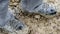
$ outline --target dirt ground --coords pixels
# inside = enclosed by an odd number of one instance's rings
[[[15,12],[14,15],[19,19],[23,21],[24,21],[24,23],[28,26],[22,30],[18,31],[16,32],[18,33],[4,33],[7,34],[60,34],[60,13],[57,14],[59,15],[57,15],[52,18],[47,18],[39,14],[33,13],[34,14],[28,13],[24,13],[23,10],[19,9],[22,8],[18,6],[20,6],[20,0],[10,0],[10,3],[9,8],[11,8],[11,11]],[[53,1],[55,0],[51,0]],[[59,6],[59,8],[60,8],[60,7]],[[59,13],[59,10],[58,11]]]

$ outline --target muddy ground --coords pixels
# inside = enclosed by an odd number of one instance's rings
[[[18,33],[12,33],[15,34],[60,34],[60,14],[55,16],[52,18],[47,18],[39,14],[34,13],[30,14],[32,13],[24,13],[23,10],[19,9],[21,8],[20,5],[20,0],[10,0],[10,2],[9,9],[10,7],[11,11],[16,12],[14,14],[18,19],[23,21],[27,26],[27,27],[22,30],[18,31],[16,32]],[[4,34],[13,34],[11,33],[6,33],[6,31]],[[2,34],[4,33],[0,33]]]

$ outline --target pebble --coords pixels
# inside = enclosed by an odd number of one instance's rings
[[[35,15],[34,17],[38,19],[40,18],[40,15]]]

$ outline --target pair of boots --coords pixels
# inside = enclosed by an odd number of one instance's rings
[[[0,0],[0,28],[4,28],[5,29],[10,30],[10,27],[12,27],[12,29],[19,30],[17,29],[21,29],[25,26],[24,25],[21,21],[16,20],[14,16],[12,16],[14,15],[9,12],[11,11],[8,11],[9,0]],[[57,11],[55,6],[52,4],[42,2],[45,0],[21,0],[21,5],[23,9],[29,12],[40,13],[40,14],[51,15],[55,15]],[[10,22],[9,23],[9,21],[10,21]],[[8,29],[8,27],[9,27],[9,28]]]

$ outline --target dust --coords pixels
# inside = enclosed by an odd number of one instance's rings
[[[29,27],[27,34],[60,34],[60,17],[59,10],[57,10],[57,15],[52,18],[46,18],[46,17],[39,14],[34,13],[30,13],[26,12],[28,13],[23,12],[23,11],[20,6],[20,5],[19,1],[17,4],[17,0],[15,3],[18,5],[11,4],[15,6],[13,10],[15,10],[15,16],[19,19],[23,21],[24,21],[27,26],[28,27]],[[47,2],[55,3],[56,7],[57,6],[59,5],[59,1],[58,3],[59,0],[58,1],[56,0],[50,0]],[[13,3],[13,2],[12,1],[12,3]]]
[[[17,31],[17,34],[60,34],[60,12],[59,14],[60,10],[59,7],[60,9],[59,5],[60,6],[58,1],[60,1],[60,0],[56,1],[57,5],[56,4],[54,5],[58,6],[57,15],[52,18],[46,18],[46,17],[36,13],[27,13],[23,12],[23,11],[20,6],[20,1],[22,0],[10,0],[10,3],[9,8],[11,8],[13,12],[14,11],[15,11],[14,14],[18,19],[24,21],[24,23],[28,26],[26,28],[20,31]],[[54,4],[55,0],[50,0],[47,2],[53,2]],[[9,32],[9,34],[10,34],[10,33]]]

